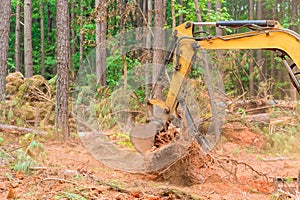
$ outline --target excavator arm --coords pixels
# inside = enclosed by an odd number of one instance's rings
[[[163,109],[169,112],[173,112],[176,107],[177,101],[177,97],[184,79],[189,73],[193,57],[197,51],[206,50],[244,49],[262,49],[275,51],[282,60],[289,73],[291,80],[299,93],[300,91],[300,85],[295,72],[293,71],[295,66],[300,67],[300,35],[289,29],[283,29],[277,21],[269,20],[255,20],[253,21],[224,21],[203,23],[191,22],[187,22],[175,28],[173,33],[174,41],[171,45],[175,45],[171,49],[172,54],[175,54],[176,59],[174,67],[174,72],[171,83],[169,92]],[[253,31],[217,37],[208,36],[208,37],[201,36],[202,31],[196,32],[195,29],[204,26],[210,26],[236,28],[237,27],[249,27]],[[293,62],[291,66],[287,61],[288,56]]]
[[[253,21],[229,21],[207,22],[187,22],[180,25],[173,30],[173,38],[165,57],[164,64],[160,71],[157,81],[153,87],[152,96],[148,101],[149,107],[156,106],[160,107],[164,111],[159,120],[161,125],[172,120],[172,117],[177,116],[177,110],[180,100],[179,98],[182,87],[190,71],[193,60],[198,51],[202,51],[203,57],[207,56],[206,50],[245,49],[262,49],[275,51],[282,60],[290,76],[292,83],[300,93],[300,85],[297,76],[300,72],[295,72],[300,65],[300,35],[291,30],[282,28],[278,21],[270,20],[255,20]],[[156,132],[159,132],[161,129],[157,123],[150,122],[149,128],[144,128],[142,132],[140,128],[131,130],[131,140],[138,151],[143,152],[151,147],[151,144],[146,148],[143,147],[144,143],[140,143],[140,138],[144,138],[145,132],[154,132],[149,134],[148,142],[153,143]],[[199,133],[199,128],[195,124],[188,108],[185,106],[184,117],[180,116],[178,117],[184,120],[190,135],[197,140],[204,151],[209,151],[211,147],[204,133]],[[174,71],[170,83],[170,87],[167,94],[166,100],[155,99],[154,97],[160,81],[165,73],[166,65],[173,61]],[[223,36],[216,36],[206,35],[203,30],[203,26],[215,26],[221,28],[247,28],[250,30],[245,32]],[[212,124],[221,128],[220,122],[223,120],[218,120],[217,117],[213,117]],[[208,85],[208,92],[211,98],[210,103],[214,104],[215,102],[212,90]],[[218,111],[212,107],[212,115],[218,117]],[[288,59],[294,62],[290,65]]]

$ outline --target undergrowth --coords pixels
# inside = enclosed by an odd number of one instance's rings
[[[18,147],[11,146],[12,142],[5,138],[0,135],[0,146],[1,148],[0,159],[4,160],[10,167],[12,170],[17,171],[21,171],[25,173],[25,174],[29,174],[33,171],[31,170],[38,165],[39,161],[43,161],[43,160],[45,156],[45,151],[43,146],[36,137],[34,133],[29,133],[17,138],[18,143]]]
[[[271,123],[259,129],[266,138],[265,149],[264,149],[266,153],[269,153],[281,155],[287,155],[293,153],[300,153],[300,147],[298,143],[300,140],[300,117],[298,114],[298,109],[299,105],[297,105],[295,110],[291,110],[276,108],[271,113]]]

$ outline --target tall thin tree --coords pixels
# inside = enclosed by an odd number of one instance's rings
[[[171,0],[171,6],[172,20],[172,28],[174,29],[176,26],[176,22],[175,7],[175,0]]]
[[[208,90],[210,97],[210,101],[212,105],[214,103],[214,99],[213,84],[210,75],[210,71],[211,73],[212,67],[210,63],[209,64],[208,53],[204,50],[201,51],[203,58],[203,62],[204,68],[206,72],[206,77],[205,77]],[[198,22],[202,22],[202,17],[200,11],[199,4],[198,0],[194,0],[195,7],[196,11],[196,14]],[[212,106],[212,113],[215,114],[217,113],[216,107],[214,106]],[[202,32],[203,30],[203,29],[200,25],[200,31]],[[203,36],[203,32],[202,34],[201,32],[201,36]]]
[[[82,0],[80,0],[80,69],[81,69],[83,64],[84,48],[84,36],[83,31],[81,31],[83,28],[83,22],[84,18],[83,20],[84,5],[84,1]]]
[[[179,24],[182,24],[184,21],[184,15],[181,13],[180,12],[179,19]],[[181,6],[183,6],[183,0],[178,0],[178,4]]]
[[[16,4],[16,19],[15,36],[15,65],[16,69],[14,70],[19,71],[20,71],[20,30],[21,32],[20,25],[20,21],[21,23],[20,16],[20,6],[21,8],[20,3],[22,2],[17,1]]]
[[[258,64],[258,66],[260,71],[259,82],[264,81],[263,66],[262,51],[263,50],[259,49],[257,50],[256,51],[256,61]],[[257,0],[256,9],[257,19],[260,20],[262,19],[263,15],[263,0]]]
[[[150,69],[151,51],[151,46],[152,32],[151,28],[152,22],[152,2],[151,0],[147,0],[147,25],[148,29],[146,37],[146,43],[147,55],[147,59],[145,69],[146,86],[145,91],[146,98],[149,98],[151,88],[149,87],[150,79]]]
[[[221,0],[216,0],[215,10],[218,15],[221,16],[222,2]],[[217,36],[221,36],[222,34],[222,29],[218,28],[216,28],[216,34]]]
[[[71,9],[70,21],[71,25],[71,58],[72,56],[72,55],[76,53],[76,32],[75,25],[76,15],[75,6],[76,0],[71,0],[71,7],[70,5]]]
[[[120,43],[123,47],[125,44],[125,37],[123,35],[125,32],[126,26],[127,20],[126,22],[126,17],[121,17],[120,24],[120,30],[121,34],[120,35]],[[126,56],[127,58],[126,52],[123,52],[123,56],[122,54],[124,64],[123,65],[124,83],[124,89],[128,88],[127,87],[127,65]],[[127,1],[124,2],[124,4],[121,0],[120,11],[120,16],[124,16],[126,15],[125,10],[126,12]]]
[[[155,0],[154,3],[154,33],[153,54],[153,61],[152,78],[153,84],[157,81],[159,74],[161,66],[163,63],[164,54],[163,50],[165,45],[164,34],[163,26],[165,25],[165,21],[164,0]],[[154,96],[156,98],[160,98],[161,94],[161,87],[157,86]],[[153,115],[156,116],[160,115],[160,110],[155,105],[153,108]]]
[[[42,0],[40,3],[40,24],[41,40],[41,75],[44,76],[45,76],[45,53],[44,42],[45,44],[44,40],[45,38],[44,31],[45,33],[44,28],[44,10],[43,12],[44,8]]]
[[[250,56],[249,69],[249,94],[250,98],[254,97],[254,73],[253,75],[254,71],[254,60],[253,62],[254,55],[254,51],[252,50],[249,51]],[[249,0],[249,19],[252,20],[254,19],[254,0]]]
[[[296,23],[297,25],[298,15],[297,17],[298,11],[297,13],[298,4],[299,0],[292,0],[291,11],[291,24],[292,24],[290,28],[294,31],[297,31],[297,27]],[[293,85],[291,84],[290,88],[290,92],[291,98],[292,100],[296,100],[297,98],[297,92]]]
[[[25,73],[25,77],[30,77],[33,75],[33,71],[32,46],[32,0],[24,0],[24,57]]]
[[[207,7],[208,11],[211,11],[212,9],[212,2],[213,1],[209,0],[207,2]]]
[[[221,0],[216,0],[215,10],[218,15],[218,18],[219,18],[220,18],[221,14],[222,4]],[[217,27],[216,28],[216,36],[222,36],[223,32],[222,34],[222,29]],[[223,55],[222,54],[222,50],[217,50],[218,60],[222,60],[221,59]],[[220,20],[220,19],[217,19],[219,20]]]
[[[107,11],[108,1],[106,0],[96,0],[95,3],[97,12],[96,23],[96,70],[97,82],[102,85],[104,86],[107,84],[106,81],[106,56],[107,58],[106,49],[106,43],[107,23]]]
[[[5,98],[6,77],[7,71],[8,51],[8,44],[9,38],[10,24],[11,4],[11,0],[2,0],[2,2],[0,8],[0,101],[4,100]]]
[[[159,72],[160,64],[162,64],[164,56],[163,57],[164,42],[165,44],[164,38],[164,34],[163,27],[165,24],[165,18],[163,9],[164,7],[164,1],[162,0],[155,0],[154,3],[154,9],[155,7],[154,14],[154,25],[155,29],[154,30],[154,41],[153,48],[154,46],[153,57],[153,81],[156,81]]]
[[[56,130],[58,138],[66,140],[69,136],[69,131],[68,120],[69,116],[68,109],[68,100],[69,78],[70,56],[70,32],[69,17],[68,0],[57,0],[56,26],[57,36],[56,42],[57,48],[57,84],[56,107],[56,121],[55,119]]]

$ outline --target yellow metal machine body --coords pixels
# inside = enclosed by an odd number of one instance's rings
[[[287,55],[293,61],[296,66],[300,67],[300,35],[291,30],[282,28],[282,27],[277,21],[269,20],[261,20],[257,21],[236,21],[236,23],[229,21],[228,22],[224,21],[219,23],[212,23],[208,24],[202,23],[187,22],[175,28],[174,33],[174,37],[176,37],[176,41],[174,49],[177,53],[175,56],[176,60],[174,68],[174,73],[172,78],[169,92],[166,101],[157,103],[153,100],[148,101],[161,107],[166,111],[170,113],[174,113],[177,102],[177,97],[184,79],[190,71],[192,59],[196,52],[200,50],[245,49],[257,49],[276,50],[282,53],[282,58]],[[254,30],[247,32],[217,37],[199,37],[195,36],[195,28],[198,26],[204,26],[206,25],[235,27],[238,26],[247,26],[256,30]],[[299,91],[300,86],[298,81],[291,70],[287,68],[294,84]],[[284,64],[288,65],[285,59],[284,60]],[[261,22],[264,25],[260,26]],[[258,25],[255,24],[259,21]]]
[[[161,68],[160,74],[152,92],[152,96],[147,103],[151,106],[159,106],[164,112],[159,120],[163,124],[168,124],[175,116],[182,121],[188,128],[190,135],[195,138],[200,145],[205,151],[209,151],[211,147],[204,133],[199,132],[199,128],[195,123],[189,109],[185,107],[184,116],[180,116],[177,111],[180,93],[185,80],[190,71],[192,63],[197,51],[202,51],[203,57],[207,54],[205,50],[244,49],[262,49],[275,51],[282,60],[289,73],[292,83],[300,93],[300,84],[297,77],[300,73],[295,71],[300,65],[300,36],[292,30],[284,29],[277,21],[271,20],[256,20],[252,21],[230,21],[208,22],[201,23],[197,22],[187,22],[176,27],[173,33],[172,41],[164,61],[164,67]],[[166,65],[173,61],[174,67],[169,89],[165,100],[155,99],[154,97],[160,81],[165,71]],[[221,36],[217,36],[205,35],[202,26],[211,26],[233,28],[248,28],[246,32]],[[142,152],[139,142],[136,138],[143,137],[143,133],[137,129],[133,130],[131,139],[136,149]],[[212,126],[221,127],[218,112],[212,107]],[[156,133],[152,133],[148,140],[153,142]],[[214,99],[213,94],[210,94],[210,103],[214,105]],[[158,132],[162,130],[159,126],[154,131]],[[290,59],[293,63],[291,66],[287,59]],[[213,129],[217,132],[218,129]]]

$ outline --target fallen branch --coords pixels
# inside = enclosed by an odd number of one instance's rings
[[[16,158],[11,155],[3,149],[0,147],[0,151],[5,154],[12,159],[15,160]]]
[[[261,123],[265,124],[266,123],[270,123],[270,114],[266,113],[259,113],[261,114],[246,115],[245,117],[246,121],[251,122]]]
[[[35,167],[30,167],[30,170],[47,170],[48,168],[47,167],[37,166]]]
[[[103,185],[108,186],[110,190],[118,192],[127,194],[131,194],[132,193],[128,190],[121,188],[121,187],[111,183],[101,183],[101,185]]]
[[[274,158],[264,158],[263,161],[266,162],[273,162],[287,160],[291,160],[291,158],[285,157],[276,157]]]
[[[14,126],[15,125],[0,124],[0,132],[13,133],[23,134],[32,133],[39,135],[46,135],[47,133],[48,132],[39,131],[34,129],[22,127]]]
[[[218,163],[219,166],[226,172],[233,176],[236,181],[238,181],[237,173],[238,171],[238,166],[241,165],[242,165],[247,168],[251,170],[251,171],[264,178],[266,182],[268,182],[268,178],[267,174],[256,170],[256,169],[249,164],[245,163],[246,162],[236,160],[231,158],[221,158],[213,157],[212,155],[212,157],[214,160],[214,162]],[[228,169],[228,164],[231,168],[231,169]],[[235,169],[232,170],[232,168],[233,168]]]
[[[46,178],[44,179],[40,181],[39,181],[38,185],[39,185],[43,182],[48,181],[55,181],[68,183],[78,186],[79,184],[75,182],[64,179],[58,178]]]
[[[262,110],[265,110],[271,108],[283,108],[287,109],[287,108],[291,109],[295,106],[291,105],[288,105],[277,104],[273,105],[270,105],[264,106],[253,108],[252,108],[245,110],[246,113],[251,112]]]
[[[170,199],[174,199],[172,198],[178,199],[195,200],[200,200],[201,198],[193,194],[188,193],[188,192],[173,188],[172,188],[166,187],[168,188],[161,188],[159,189],[163,191],[160,192],[160,196],[163,197],[170,197]]]

